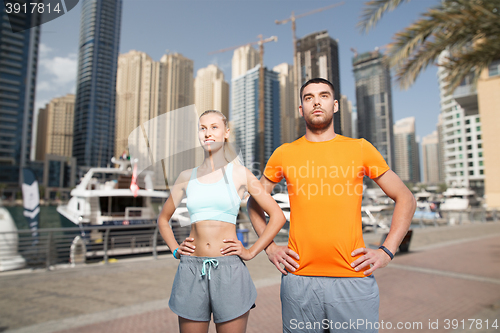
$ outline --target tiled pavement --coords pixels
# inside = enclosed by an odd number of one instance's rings
[[[497,323],[500,325],[500,272],[500,234],[479,240],[475,240],[396,257],[393,263],[376,274],[380,289],[381,305],[380,318],[393,324],[412,322],[422,323],[422,328],[404,331],[437,332],[446,332],[446,326],[451,326],[453,318],[460,322],[464,320],[465,327],[469,328],[471,323],[470,319],[482,319],[480,313],[485,310],[497,307],[496,313],[490,319],[498,319]],[[429,330],[429,324],[438,321],[438,330]],[[500,333],[500,329],[491,331]],[[392,330],[380,330],[383,332]]]
[[[495,318],[500,327],[500,223],[486,223],[415,230],[410,254],[398,255],[388,267],[378,270],[375,275],[380,288],[380,323],[385,322],[380,332],[447,332],[456,324],[459,332],[500,332],[500,328],[492,328]],[[116,332],[177,332],[177,318],[168,308],[167,302],[177,262],[169,256],[158,260],[130,260],[108,265],[90,265],[86,267],[29,273],[18,272],[0,275],[0,332],[55,332],[59,333]],[[261,254],[247,264],[258,290],[257,307],[251,311],[247,332],[281,332],[279,289],[280,274],[267,260],[266,256]],[[380,235],[366,235],[367,243],[378,241]],[[216,332],[212,324],[209,332]],[[397,329],[398,324],[404,328]]]

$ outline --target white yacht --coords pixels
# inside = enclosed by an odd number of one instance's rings
[[[440,203],[435,200],[435,194],[423,190],[414,194],[417,204],[416,210],[413,217],[415,219],[436,219],[441,218],[441,214],[439,213],[439,209]]]
[[[22,268],[26,263],[25,259],[18,254],[18,237],[17,228],[12,217],[6,208],[0,206],[0,271],[4,271]]]
[[[473,190],[466,188],[449,188],[443,193],[444,199],[439,208],[444,211],[459,211],[468,209],[471,206],[478,205],[476,194]]]
[[[388,205],[373,205],[367,204],[369,205],[363,205],[361,209],[362,221],[362,229],[365,233],[365,231],[374,231],[378,228],[387,229],[389,228],[386,217],[384,217],[383,211],[391,210],[393,208]]]
[[[153,189],[153,182],[147,172],[143,172],[137,180],[139,187],[135,197],[131,187],[131,182],[133,174],[130,161],[112,158],[112,162],[118,165],[118,168],[91,168],[82,179],[79,185],[71,191],[71,198],[67,205],[58,205],[57,210],[61,217],[68,220],[76,225],[87,226],[125,225],[148,224],[156,223],[158,213],[154,209],[151,203],[151,198],[159,198],[165,200],[169,194],[165,191],[157,191]]]
[[[420,209],[426,209],[429,207],[430,207],[431,198],[432,194],[431,193],[424,190],[414,194],[414,196],[417,202],[417,208]]]

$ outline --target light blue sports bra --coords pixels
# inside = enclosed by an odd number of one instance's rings
[[[198,167],[193,169],[186,191],[187,201],[187,208],[191,218],[191,223],[204,220],[213,220],[227,222],[235,224],[239,211],[241,199],[237,192],[236,188],[233,181],[233,164],[229,163],[226,167],[224,175],[218,182],[212,183],[202,183],[197,180],[197,171]]]

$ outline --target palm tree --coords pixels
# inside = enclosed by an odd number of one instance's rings
[[[394,41],[387,46],[387,60],[390,67],[395,69],[400,88],[407,89],[414,83],[421,71],[430,65],[435,64],[442,51],[449,50],[449,55],[444,62],[437,64],[445,67],[448,75],[446,79],[448,92],[453,91],[468,75],[472,75],[472,82],[476,82],[482,70],[488,67],[491,62],[500,58],[500,0],[442,0],[441,4],[429,9],[414,23],[394,35]],[[363,14],[358,26],[362,31],[367,32],[376,25],[385,12],[391,11],[403,3],[411,0],[373,0],[365,3]]]

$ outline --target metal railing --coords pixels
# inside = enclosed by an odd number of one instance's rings
[[[14,239],[13,234],[17,234],[18,243],[17,251],[26,261],[26,267],[49,269],[52,266],[60,264],[69,264],[74,265],[87,262],[101,262],[108,263],[112,257],[136,255],[150,256],[156,259],[160,253],[166,253],[170,251],[160,234],[158,224],[147,224],[145,225],[94,226],[85,227],[38,229],[38,237],[33,237],[31,230],[20,230],[16,232],[8,232],[0,233],[0,258],[2,254],[15,252],[12,241],[1,241],[7,239]],[[495,210],[486,210],[482,208],[473,208],[465,211],[440,211],[431,218],[424,216],[413,218],[412,224],[420,227],[450,225],[459,225],[465,223],[483,223],[489,221],[499,221],[499,213]],[[180,244],[189,234],[191,226],[180,226],[175,220],[171,225],[176,239]],[[377,213],[377,218],[383,219],[389,226],[393,211],[389,210]],[[237,222],[247,226],[247,232],[252,232],[249,221],[242,220]],[[288,234],[286,229],[286,233],[277,235],[286,238]]]
[[[66,228],[57,228],[39,229],[35,238],[30,230],[17,230],[18,240],[17,252],[26,260],[26,267],[48,268],[57,264],[76,264],[91,261],[103,261],[108,264],[110,256],[136,255],[141,254],[151,255],[156,258],[159,252],[165,252],[170,250],[161,237],[157,224],[147,225],[109,226],[101,226]],[[0,254],[11,252],[12,242],[0,242]],[[10,233],[1,233],[0,238],[5,235]]]
[[[464,223],[477,223],[491,221],[495,222],[499,220],[500,215],[497,210],[487,210],[482,207],[474,207],[466,210],[456,211],[433,210],[433,211],[417,211],[412,219],[412,227],[419,227],[423,228],[431,226],[460,225]],[[379,224],[387,226],[390,226],[393,213],[393,209],[389,209],[378,212],[371,212]],[[368,232],[373,229],[367,229]]]
[[[48,228],[38,229],[38,235],[34,237],[31,230],[22,230],[0,233],[0,259],[16,252],[14,239],[17,235],[17,252],[25,259],[27,268],[49,268],[55,265],[66,264],[75,265],[88,262],[101,262],[108,263],[112,257],[135,256],[139,255],[148,256],[156,259],[160,253],[172,252],[162,238],[157,223],[151,224],[107,226],[94,226],[67,228]],[[171,226],[176,239],[179,244],[190,234],[190,225],[182,226],[176,221],[171,221]]]
[[[482,207],[474,207],[466,210],[457,211],[449,210],[446,211],[438,210],[426,216],[425,214],[415,215],[412,222],[417,223],[422,227],[429,225],[437,226],[442,225],[460,225],[464,223],[474,223],[492,221],[497,222],[499,218],[497,210],[488,210]]]

